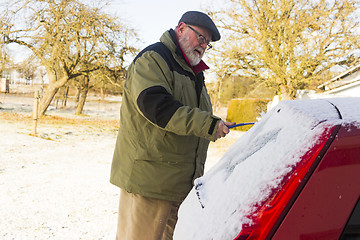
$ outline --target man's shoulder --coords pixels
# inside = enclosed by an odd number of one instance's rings
[[[150,53],[151,54],[153,52],[158,53],[161,57],[165,59],[168,59],[173,56],[172,55],[171,51],[161,42],[157,42],[157,43],[152,44],[145,48],[135,57],[134,62],[141,57],[146,53]]]
[[[133,62],[134,64],[140,58],[145,58],[142,60],[157,61],[164,61],[162,62],[166,64],[160,64],[162,63],[158,64],[162,66],[167,66],[167,67],[170,71],[174,71],[178,72],[183,75],[192,75],[186,71],[179,63],[174,56],[173,52],[162,42],[157,42],[157,43],[150,45],[141,51],[136,57]]]

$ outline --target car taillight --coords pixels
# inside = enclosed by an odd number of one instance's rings
[[[302,158],[293,169],[290,173],[283,177],[282,181],[278,188],[272,190],[272,193],[266,201],[256,205],[252,213],[248,214],[247,218],[251,220],[251,224],[243,225],[240,234],[233,240],[259,240],[266,239],[278,220],[284,209],[288,205],[290,200],[294,197],[294,194],[298,189],[302,182],[308,178],[307,174],[317,158],[329,138],[335,127],[332,127],[325,130],[316,143]]]

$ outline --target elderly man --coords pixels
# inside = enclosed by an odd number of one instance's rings
[[[113,158],[110,182],[121,188],[119,208],[117,239],[126,240],[151,240],[172,239],[173,232],[177,219],[177,213],[180,204],[192,188],[194,179],[203,175],[204,167],[209,141],[215,141],[229,133],[228,126],[235,124],[228,123],[213,115],[210,99],[205,86],[203,71],[209,67],[201,60],[206,50],[211,48],[210,41],[217,41],[221,38],[219,31],[209,16],[201,12],[189,11],[182,16],[176,28],[165,32],[158,43],[149,46],[138,54],[128,69],[120,115],[120,126]]]

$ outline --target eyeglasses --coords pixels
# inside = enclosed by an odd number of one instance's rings
[[[186,26],[188,27],[197,34],[197,39],[200,44],[202,44],[206,43],[207,47],[206,50],[210,50],[212,47],[212,46],[209,42],[211,41],[209,41],[201,34],[189,25]]]

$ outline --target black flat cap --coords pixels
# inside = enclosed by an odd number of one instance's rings
[[[216,26],[212,20],[207,14],[197,11],[189,11],[185,13],[184,13],[178,23],[183,22],[187,24],[202,27],[208,30],[212,33],[212,41],[218,41],[221,37],[219,32]]]

